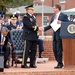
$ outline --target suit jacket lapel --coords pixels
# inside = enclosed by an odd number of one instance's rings
[[[54,21],[55,15],[54,13],[51,20],[51,23]]]
[[[63,15],[62,14],[61,12],[58,18],[59,18]]]

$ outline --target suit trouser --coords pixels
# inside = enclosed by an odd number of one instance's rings
[[[56,31],[58,32],[54,32],[53,37],[53,48],[55,59],[57,60],[58,64],[62,64],[62,39],[60,37],[60,30]]]
[[[27,64],[27,60],[29,56],[30,56],[30,65],[34,65],[36,57],[37,45],[37,41],[35,41],[25,40],[24,43],[24,49],[23,56],[22,65],[26,66],[25,65]],[[31,52],[28,51],[32,50],[31,51]],[[30,54],[30,55],[29,55],[29,54]]]
[[[6,63],[10,54],[10,47],[9,46],[5,46],[3,47],[4,55],[4,65],[6,65]]]
[[[39,46],[39,51],[44,51],[43,40],[42,39],[38,39],[37,42],[37,43]]]

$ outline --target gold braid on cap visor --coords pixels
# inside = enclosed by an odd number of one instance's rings
[[[27,8],[33,10],[35,9],[32,7]]]
[[[18,19],[15,17],[11,17],[11,19]]]

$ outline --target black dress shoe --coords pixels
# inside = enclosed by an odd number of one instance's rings
[[[43,58],[43,56],[39,56],[39,58]]]
[[[21,65],[21,68],[29,68],[27,65],[23,66],[25,65]]]
[[[4,68],[9,68],[9,66],[8,65],[4,65]]]
[[[37,66],[35,65],[30,65],[31,68],[37,68]]]
[[[58,66],[54,67],[55,69],[62,68],[64,66],[62,65],[56,65]]]

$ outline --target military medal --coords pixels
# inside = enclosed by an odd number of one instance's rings
[[[33,20],[31,17],[30,19],[31,23]]]

